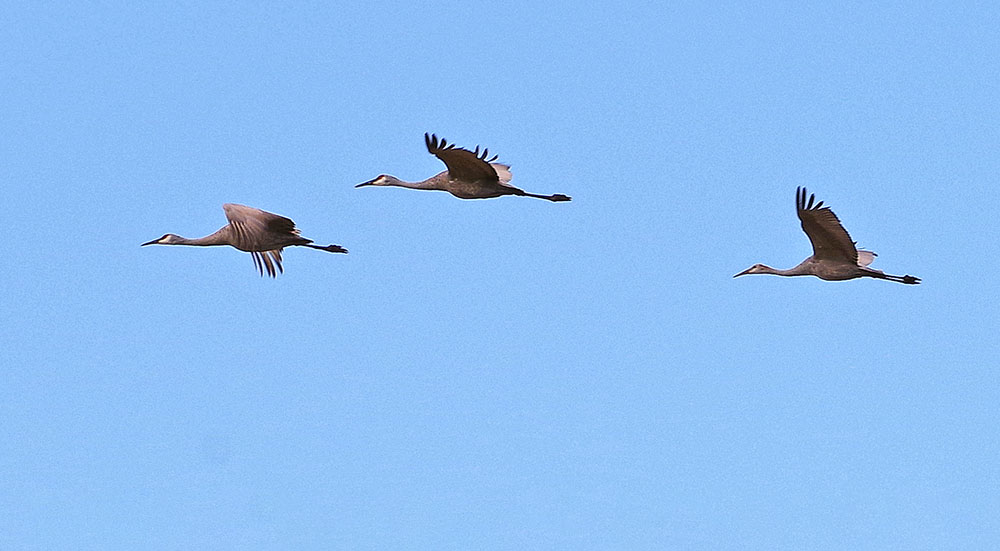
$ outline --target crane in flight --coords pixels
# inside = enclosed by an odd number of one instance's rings
[[[265,270],[272,279],[279,272],[283,272],[281,252],[285,246],[302,246],[334,253],[348,253],[346,249],[337,245],[320,246],[314,245],[312,240],[301,237],[299,231],[291,219],[255,208],[237,204],[224,204],[223,209],[229,223],[210,235],[192,240],[170,233],[141,245],[175,245],[208,246],[229,245],[239,250],[251,253],[257,270],[263,277]]]
[[[433,135],[425,133],[425,143],[429,152],[439,158],[446,165],[447,170],[425,180],[417,182],[408,182],[387,174],[382,174],[372,180],[356,185],[356,188],[367,186],[394,186],[414,189],[446,191],[461,199],[475,199],[492,198],[508,195],[524,196],[544,199],[555,202],[570,201],[570,197],[562,194],[542,195],[529,193],[509,184],[512,177],[509,164],[495,163],[497,155],[490,157],[486,148],[480,153],[479,145],[472,151],[458,147]]]
[[[795,267],[787,270],[776,269],[762,264],[756,264],[733,277],[751,274],[768,274],[784,276],[794,276],[811,275],[825,280],[836,281],[865,277],[882,279],[907,284],[919,284],[921,279],[908,275],[900,276],[887,274],[881,271],[868,267],[877,255],[870,251],[857,249],[854,242],[830,208],[824,207],[822,201],[814,204],[815,194],[807,195],[806,189],[800,186],[797,190],[796,207],[803,230],[809,238],[813,247],[813,254]]]

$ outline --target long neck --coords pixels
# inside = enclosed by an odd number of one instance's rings
[[[432,190],[439,190],[443,189],[439,184],[439,180],[443,173],[427,180],[416,182],[405,181],[395,177],[388,177],[386,185],[413,189]]]
[[[761,267],[761,273],[783,276],[794,276],[813,275],[804,269],[803,264],[799,265],[789,269],[778,269],[767,266],[766,265]]]
[[[178,236],[177,240],[169,244],[179,245],[202,246],[208,246],[227,245],[231,244],[229,238],[229,232],[230,226],[228,225],[205,237],[191,239]]]

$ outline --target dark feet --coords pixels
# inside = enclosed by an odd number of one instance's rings
[[[348,253],[348,250],[338,245],[330,245],[325,247],[315,246],[316,249],[334,253]]]

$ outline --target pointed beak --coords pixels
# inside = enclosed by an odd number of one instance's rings
[[[154,240],[141,244],[141,246],[156,244],[158,243],[159,239],[154,239]]]
[[[373,180],[358,184],[353,187],[358,188],[373,185],[374,181],[375,182],[374,178]]]
[[[744,275],[748,274],[752,269],[752,267],[751,267],[733,276],[735,278]]]

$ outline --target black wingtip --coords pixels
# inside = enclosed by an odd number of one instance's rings
[[[434,153],[445,147],[445,142],[442,138],[440,142],[436,134],[430,133],[425,133],[425,144],[429,152]]]

